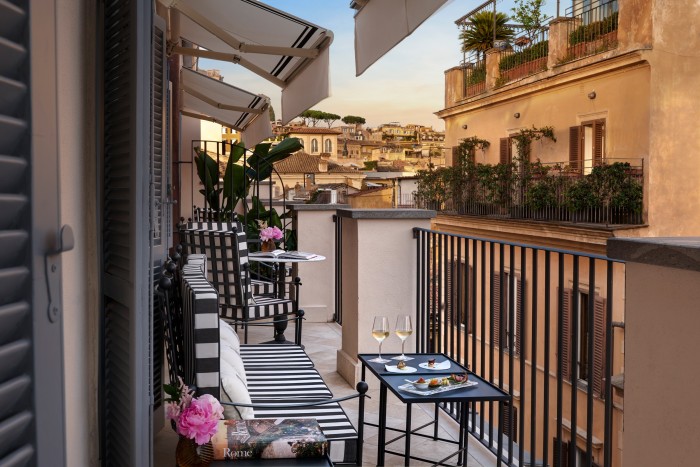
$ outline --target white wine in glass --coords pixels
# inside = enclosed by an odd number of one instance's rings
[[[389,335],[390,331],[388,318],[380,316],[374,318],[374,321],[372,331],[372,335],[379,343],[379,350],[378,357],[369,361],[373,362],[382,363],[387,363],[391,361],[381,357],[381,347],[383,342]]]
[[[404,346],[405,342],[411,335],[413,331],[412,324],[410,316],[406,315],[401,315],[397,317],[397,321],[395,331],[396,335],[401,339],[402,345],[402,355],[392,358],[396,360],[405,361],[413,359],[414,358],[405,356],[404,351]]]

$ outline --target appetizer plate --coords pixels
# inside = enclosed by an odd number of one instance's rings
[[[446,360],[442,362],[436,362],[433,367],[430,367],[428,363],[427,362],[421,363],[420,362],[419,367],[426,369],[433,370],[445,370],[450,368],[451,364],[449,360]]]
[[[436,387],[430,387],[426,390],[422,390],[415,388],[413,384],[407,384],[399,386],[398,385],[398,389],[410,393],[424,396],[437,394],[439,393],[476,386],[478,383],[475,381],[467,381],[455,384],[443,385]]]
[[[405,368],[400,369],[395,365],[385,365],[385,367],[386,371],[394,373],[413,373],[417,371],[417,369],[413,367],[407,366],[403,367]]]

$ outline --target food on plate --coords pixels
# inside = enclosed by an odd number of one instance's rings
[[[431,387],[437,387],[441,385],[440,379],[434,378],[430,380],[429,385]]]
[[[461,375],[453,374],[449,377],[456,383],[462,383],[467,381],[468,379],[468,374],[466,373]]]
[[[435,359],[433,358],[428,360],[428,367],[432,367],[431,368],[435,366]]]
[[[397,364],[397,368],[400,369],[400,370],[405,368],[406,367],[406,363],[403,361],[399,361]]]
[[[442,378],[440,383],[441,383],[442,386],[446,386],[450,384],[449,379],[445,377],[443,378]]]
[[[414,382],[421,384],[426,382],[426,380],[422,377],[419,378],[419,379]]]
[[[413,382],[413,384],[415,388],[423,390],[428,388],[429,384],[426,380],[421,377],[417,380]]]

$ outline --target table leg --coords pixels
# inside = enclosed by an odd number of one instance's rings
[[[434,412],[434,427],[433,440],[437,441],[438,439],[438,434],[439,428],[438,424],[439,416],[439,406],[436,402]]]
[[[385,384],[381,382],[380,389],[378,435],[377,462],[377,466],[383,466],[385,458],[386,419],[387,403],[387,388]]]
[[[467,465],[468,459],[468,405],[465,401],[461,403],[460,417],[459,440],[459,448],[460,452],[458,456],[457,465]]]
[[[411,414],[412,404],[407,402],[406,407],[406,424],[405,431],[406,429],[405,452],[405,456],[404,466],[410,466],[410,452],[411,444],[410,446],[411,430]]]
[[[497,467],[499,467],[502,465],[503,445],[503,430],[500,428],[503,427],[504,419],[504,406],[503,402],[499,401],[498,406],[498,421],[499,419],[498,427],[498,433],[497,440],[498,444],[497,451]]]

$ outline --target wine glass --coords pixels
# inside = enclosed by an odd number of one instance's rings
[[[374,318],[374,321],[372,329],[372,335],[379,343],[379,356],[376,358],[368,361],[380,363],[387,363],[391,361],[381,357],[381,350],[382,342],[388,337],[390,332],[389,327],[389,322],[387,317],[379,316]]]
[[[393,359],[403,361],[412,360],[414,357],[407,357],[404,353],[404,345],[406,340],[411,335],[413,331],[412,324],[410,316],[406,315],[401,315],[397,317],[395,332],[401,340],[402,344],[402,354],[399,356],[393,358]]]

